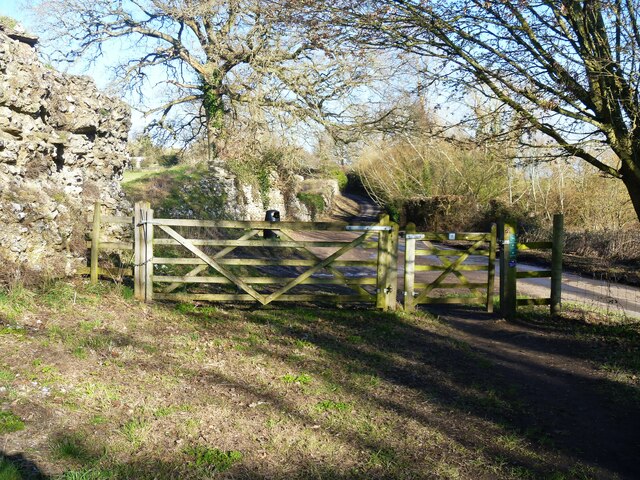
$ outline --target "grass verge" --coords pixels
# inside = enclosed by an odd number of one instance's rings
[[[0,336],[0,402],[3,406],[0,422],[6,455],[25,455],[41,474],[62,479],[279,478],[466,478],[606,478],[606,474],[569,449],[557,446],[554,431],[532,431],[522,425],[530,409],[519,388],[496,377],[493,363],[467,343],[453,337],[450,327],[430,314],[401,315],[349,308],[321,309],[306,307],[279,309],[229,308],[204,305],[144,305],[133,302],[123,287],[103,285],[99,288],[80,283],[51,284],[48,291],[19,297],[29,299],[11,313],[12,332]],[[585,324],[568,317],[555,328],[585,341],[630,348],[637,340],[637,327]],[[0,478],[38,478],[32,469],[27,472],[19,461],[1,460]],[[636,349],[608,360],[631,376],[639,367],[632,359]],[[536,327],[557,325],[533,313],[522,320]],[[629,377],[615,382],[632,382]]]

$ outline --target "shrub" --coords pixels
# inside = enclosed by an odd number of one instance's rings
[[[349,182],[347,175],[342,169],[333,167],[335,168],[330,169],[329,174],[338,182],[338,186],[340,191],[345,191]]]
[[[325,210],[325,203],[323,198],[320,194],[304,192],[297,193],[297,198],[308,208],[313,219],[314,219]]]
[[[158,165],[165,167],[170,167],[178,165],[180,162],[180,158],[176,152],[165,153],[161,154],[158,158]]]
[[[0,25],[7,28],[11,29],[15,28],[18,23],[16,20],[10,17],[6,16],[0,15]]]

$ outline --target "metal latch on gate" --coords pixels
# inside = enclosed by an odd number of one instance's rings
[[[421,240],[425,238],[425,235],[423,234],[405,234],[405,238],[408,239],[410,239]]]
[[[345,227],[345,230],[350,231],[392,231],[392,227],[388,226],[382,226],[378,225],[374,226],[366,226],[350,225]]]

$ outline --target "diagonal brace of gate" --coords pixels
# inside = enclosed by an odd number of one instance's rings
[[[416,304],[429,296],[430,291],[437,287],[446,277],[448,275],[455,272],[456,268],[460,265],[472,254],[482,246],[485,241],[486,240],[482,239],[475,243],[462,255],[455,261],[449,264],[441,274],[421,292],[419,296],[415,300]]]
[[[347,287],[348,280],[346,276],[340,271],[336,268],[330,266],[326,266],[327,270],[337,278],[343,281]],[[322,260],[319,256],[312,252],[309,248],[304,247],[298,250],[303,255],[308,259],[321,261]],[[371,295],[367,290],[362,287],[358,285],[348,286],[360,294],[360,295],[369,296]],[[293,241],[293,237],[292,237],[290,232],[285,230],[280,230],[280,235],[286,239]]]
[[[162,225],[158,225],[161,229],[194,254],[239,287],[256,300],[264,305],[270,302],[272,300],[266,301],[265,296],[259,293],[240,278],[228,271],[217,262],[175,231],[170,227]]]
[[[356,247],[362,243],[372,235],[372,232],[367,232],[342,247],[331,255],[300,275],[277,291],[266,297],[263,303],[265,305],[272,302],[291,289],[303,282],[312,275],[325,267],[350,250]]]
[[[207,269],[210,265],[206,264],[204,265],[200,265],[196,267],[183,276],[187,277],[196,276]],[[213,255],[212,259],[220,259],[224,257],[238,247],[230,246],[232,247],[227,247]],[[240,237],[238,240],[246,240],[250,239],[262,230],[250,230]],[[173,283],[165,288],[164,293],[170,293],[176,289],[182,284],[179,283]]]

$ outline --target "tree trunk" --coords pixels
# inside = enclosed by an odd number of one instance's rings
[[[205,113],[207,140],[208,161],[216,160],[219,153],[219,148],[218,141],[223,129],[224,121],[224,106],[221,91],[221,87],[220,75],[214,75],[213,81],[203,82],[202,88],[203,96],[203,106]]]
[[[640,221],[640,178],[639,178],[631,173],[623,176],[622,180],[626,187],[637,217]]]
[[[219,133],[214,120],[211,115],[207,111],[206,120],[207,142],[207,158],[209,162],[210,162],[217,158],[219,151],[218,153],[217,137]]]

